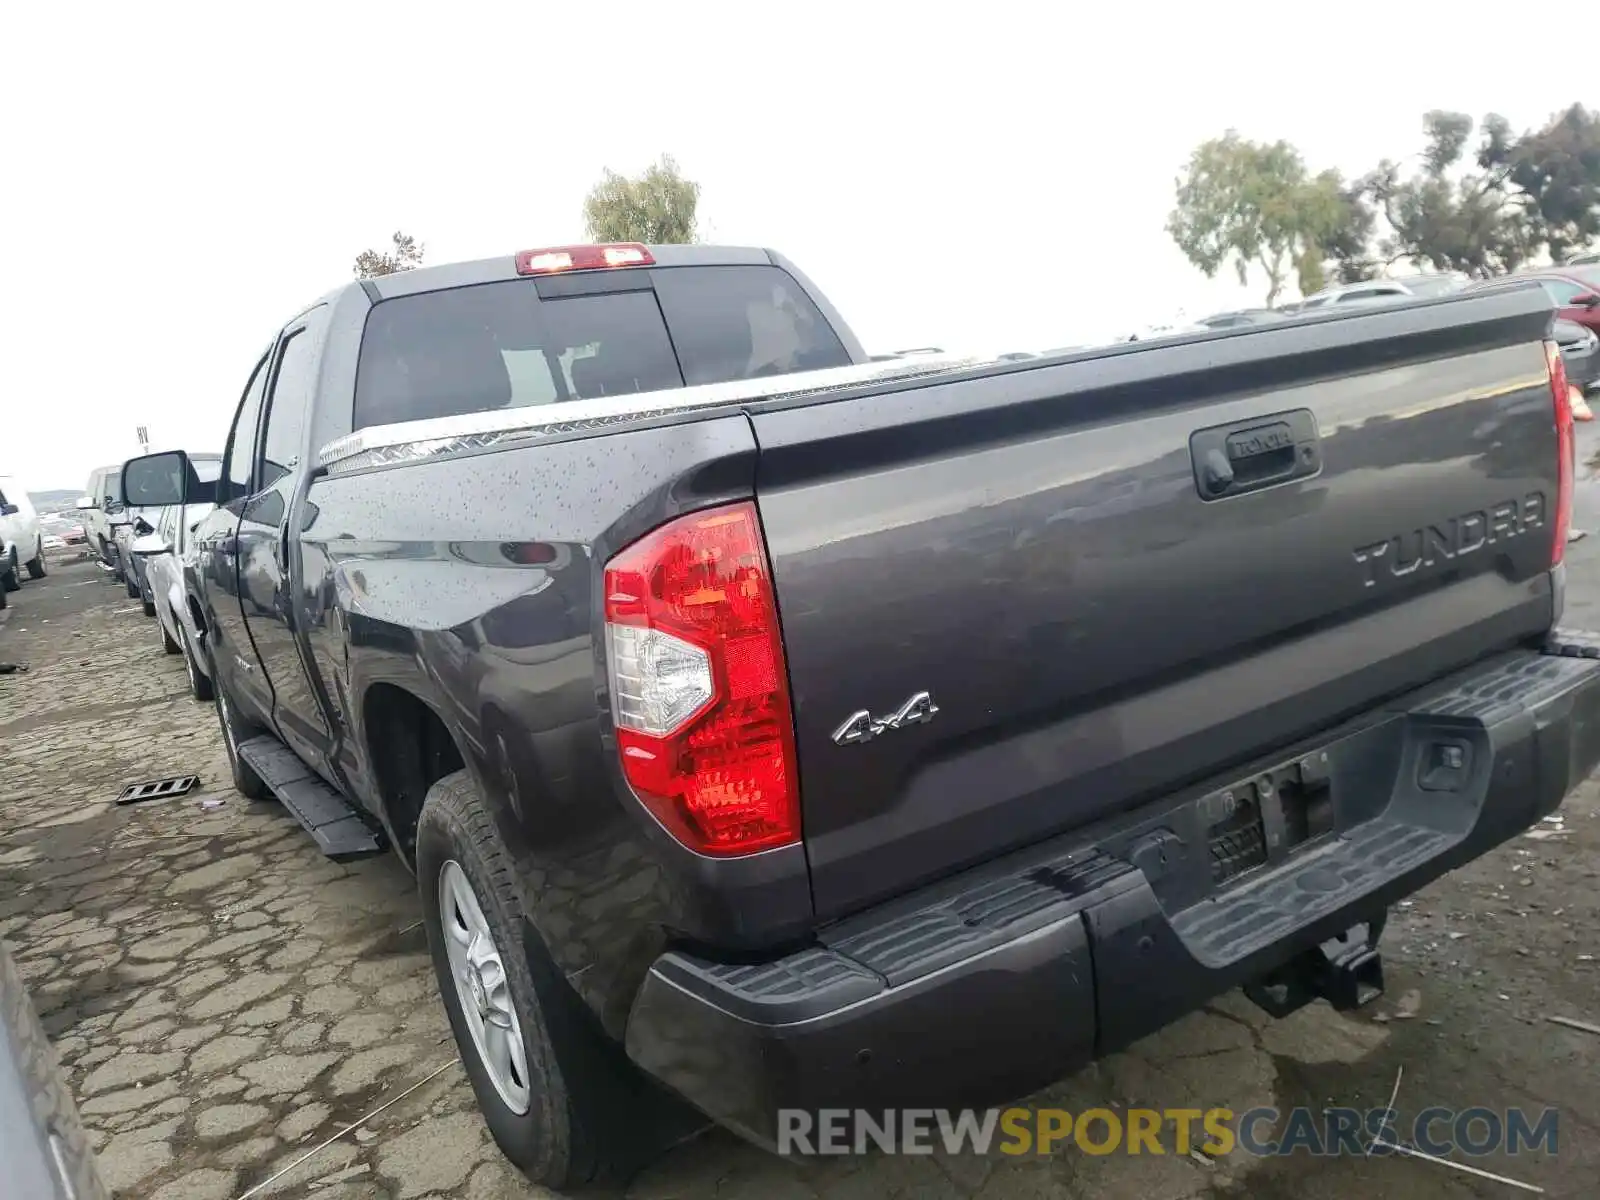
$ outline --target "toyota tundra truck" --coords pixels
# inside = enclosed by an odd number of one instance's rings
[[[1600,641],[1560,627],[1574,472],[1573,421],[1549,303],[1535,288],[1419,301],[1013,360],[867,356],[819,291],[787,261],[762,249],[604,245],[537,250],[350,283],[292,318],[264,349],[241,396],[214,497],[179,452],[127,463],[122,494],[130,506],[216,501],[198,536],[203,638],[235,787],[282,803],[331,857],[394,850],[414,872],[443,1003],[486,1121],[507,1157],[554,1188],[629,1169],[656,1132],[690,1109],[770,1147],[781,1109],[981,1106],[1025,1095],[1237,988],[1277,1015],[1319,999],[1350,1009],[1382,991],[1380,935],[1392,904],[1549,815],[1600,760]]]

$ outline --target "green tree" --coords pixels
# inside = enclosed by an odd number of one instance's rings
[[[1320,284],[1323,276],[1321,247],[1346,215],[1339,177],[1331,171],[1311,177],[1299,152],[1284,140],[1266,144],[1248,141],[1232,131],[1199,145],[1176,184],[1176,203],[1165,228],[1185,255],[1210,278],[1231,260],[1243,285],[1252,266],[1260,267],[1268,279],[1267,305],[1274,306],[1292,269],[1298,275],[1303,291]]]
[[[635,241],[650,244],[693,243],[697,237],[696,219],[700,185],[684,178],[672,156],[664,155],[637,178],[624,177],[608,169],[586,198],[582,209],[589,236],[595,242]]]
[[[371,278],[413,269],[423,263],[424,247],[416,242],[414,237],[397,231],[392,236],[393,250],[386,252],[370,249],[361,252],[354,261],[354,273],[357,278]]]
[[[1513,140],[1506,119],[1492,114],[1483,121],[1483,141],[1478,154],[1478,166],[1485,171],[1503,173],[1504,187],[1537,215],[1536,234],[1557,261],[1600,236],[1600,112],[1575,104],[1555,115],[1541,128]]]
[[[1385,230],[1375,238],[1376,221],[1352,225],[1347,235],[1328,247],[1343,276],[1358,278],[1375,267],[1400,261],[1482,277],[1511,271],[1547,251],[1556,260],[1600,234],[1600,114],[1574,104],[1538,129],[1517,136],[1503,117],[1492,114],[1477,124],[1466,114],[1436,110],[1423,115],[1424,142],[1417,167],[1409,175],[1393,160],[1386,160],[1357,183],[1351,206],[1381,217]],[[1468,150],[1476,131],[1479,142],[1469,161]]]

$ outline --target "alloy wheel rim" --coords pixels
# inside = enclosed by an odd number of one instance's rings
[[[444,864],[439,875],[439,908],[447,958],[460,1009],[481,1064],[505,1106],[518,1116],[527,1113],[531,1103],[531,1089],[525,1042],[512,998],[505,964],[475,892],[462,867],[452,859]]]

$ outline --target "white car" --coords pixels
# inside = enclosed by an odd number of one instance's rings
[[[37,579],[46,575],[43,536],[37,514],[28,495],[15,478],[8,475],[0,475],[0,589],[0,593],[18,590],[25,570],[28,578]]]
[[[145,520],[153,522],[155,531],[133,541],[131,552],[143,565],[142,574],[164,652],[184,655],[191,694],[197,700],[209,702],[213,698],[209,658],[202,623],[197,619],[192,599],[197,557],[194,535],[202,520],[216,507],[211,503],[192,503],[186,506],[169,506],[146,513]],[[215,484],[220,476],[221,456],[196,456],[190,460],[201,483]]]

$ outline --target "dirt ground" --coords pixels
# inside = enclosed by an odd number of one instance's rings
[[[442,1066],[432,1079],[258,1194],[340,1200],[549,1196],[514,1176],[490,1142],[458,1066],[427,961],[413,881],[392,858],[330,865],[280,809],[232,793],[212,709],[188,698],[180,659],[162,654],[154,623],[91,566],[76,562],[26,586],[0,616],[0,659],[31,668],[0,683],[0,921],[58,1048],[111,1184],[122,1198],[221,1200],[238,1196]],[[1345,1017],[1319,1004],[1277,1023],[1233,996],[1028,1101],[1060,1107],[1383,1106],[1403,1068],[1398,1108],[1408,1116],[1427,1106],[1560,1109],[1558,1154],[1493,1155],[1474,1164],[1566,1197],[1594,1196],[1600,1160],[1600,1038],[1545,1022],[1554,1013],[1600,1022],[1600,787],[1590,781],[1567,803],[1563,834],[1516,842],[1440,882],[1395,913],[1385,940],[1388,995],[1373,1008]],[[626,1189],[637,1200],[713,1197],[723,1200],[1087,1197],[1443,1198],[1525,1194],[1427,1162],[1396,1158],[1092,1156],[1069,1150],[1047,1159],[876,1156],[801,1163],[771,1157],[713,1132],[675,1150]],[[1572,545],[1569,622],[1600,629],[1600,535]],[[118,809],[111,801],[127,783],[197,772],[203,785],[189,796]],[[1577,525],[1600,532],[1600,484],[1581,486]]]

